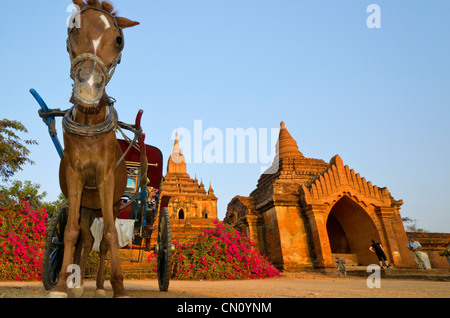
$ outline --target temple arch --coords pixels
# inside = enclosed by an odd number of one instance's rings
[[[183,220],[181,219],[185,219],[185,214],[183,209],[181,209],[178,213],[178,219]]]
[[[328,216],[326,225],[332,256],[339,254],[347,254],[346,259],[356,265],[367,265],[377,263],[376,257],[369,249],[372,239],[376,241],[380,242],[380,235],[374,222],[370,216],[364,208],[348,196],[343,196],[332,207]]]
[[[413,267],[415,264],[407,245],[406,235],[400,214],[403,201],[395,199],[386,187],[378,187],[344,163],[339,155],[335,155],[328,163],[321,159],[307,158],[300,152],[297,142],[287,130],[285,124],[281,121],[279,136],[272,165],[258,180],[257,187],[247,197],[239,196],[234,197],[227,206],[227,214],[224,222],[233,225],[237,229],[257,240],[260,250],[266,254],[274,265],[285,270],[291,269],[295,270],[308,267],[321,268],[335,267],[333,256],[339,253],[356,256],[356,264],[367,264],[378,263],[377,256],[369,251],[371,240],[381,241],[391,264],[396,266]]]

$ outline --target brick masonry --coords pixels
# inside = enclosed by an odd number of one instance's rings
[[[395,200],[387,188],[378,188],[344,163],[338,154],[327,163],[320,159],[306,158],[299,150],[296,142],[289,133],[282,121],[274,164],[266,174],[261,175],[256,188],[249,196],[236,196],[229,202],[224,222],[233,225],[255,240],[261,252],[267,254],[272,262],[280,269],[320,268],[333,267],[336,255],[347,255],[350,262],[365,265],[378,263],[377,257],[368,250],[372,239],[382,243],[387,253],[388,260],[398,268],[416,268],[411,254],[407,247],[407,236],[401,219],[400,210],[403,200]],[[434,264],[442,264],[433,256]]]

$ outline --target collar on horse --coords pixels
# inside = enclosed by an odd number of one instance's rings
[[[63,129],[64,132],[84,137],[93,137],[105,134],[117,129],[118,125],[118,115],[112,103],[106,105],[107,109],[106,116],[104,122],[96,125],[89,126],[80,124],[75,121],[77,113],[76,105],[68,110],[62,121]]]
[[[92,6],[85,6],[80,10],[78,14],[81,15],[85,11],[91,9],[99,11],[109,16],[113,19],[115,26],[118,30],[122,39],[121,45],[118,49],[118,53],[111,67],[108,69],[104,62],[101,58],[94,54],[90,53],[83,53],[74,58],[73,57],[73,50],[71,44],[71,36],[74,31],[75,27],[72,27],[69,31],[69,35],[67,41],[67,50],[69,54],[71,61],[71,78],[74,79],[74,72],[77,65],[83,61],[87,60],[91,60],[97,63],[101,68],[105,76],[106,80],[106,86],[110,81],[114,73],[117,66],[121,61],[122,55],[121,53],[124,47],[124,41],[123,30],[119,25],[115,17],[109,12],[100,8]]]

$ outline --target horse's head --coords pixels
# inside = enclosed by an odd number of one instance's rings
[[[101,2],[98,0],[88,0],[86,4],[83,0],[72,0],[80,9],[75,17],[73,22],[78,21],[79,23],[75,23],[69,28],[68,33],[67,47],[71,60],[71,77],[74,81],[73,92],[73,96],[78,104],[87,109],[94,108],[98,106],[105,92],[105,88],[114,73],[116,66],[120,63],[121,55],[124,45],[124,38],[122,29],[140,24],[139,23],[128,19],[116,16],[113,12],[114,8],[109,2]]]

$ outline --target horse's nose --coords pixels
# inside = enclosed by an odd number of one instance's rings
[[[104,89],[106,84],[105,76],[102,71],[98,70],[95,66],[89,65],[82,65],[76,70],[74,78],[74,96],[78,103],[86,107],[97,106],[101,99],[104,93]]]
[[[80,67],[80,68],[77,73],[77,76],[76,80],[80,83],[78,84],[86,85],[86,84],[90,87],[100,86],[104,84],[105,78],[104,74],[102,72],[98,72],[95,68],[93,70],[92,68]]]

